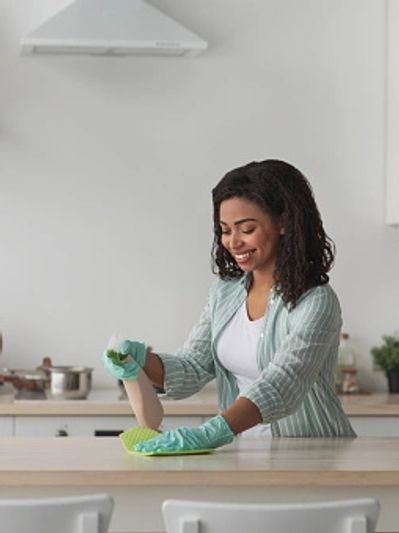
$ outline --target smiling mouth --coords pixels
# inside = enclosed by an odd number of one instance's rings
[[[237,263],[243,263],[249,260],[249,259],[253,254],[255,250],[253,250],[251,251],[239,254],[233,254],[233,256]]]

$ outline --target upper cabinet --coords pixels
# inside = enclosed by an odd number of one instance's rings
[[[387,16],[386,20],[387,26],[387,45],[386,106],[386,223],[390,225],[395,225],[399,226],[399,0],[387,0]]]

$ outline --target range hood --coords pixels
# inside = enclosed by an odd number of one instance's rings
[[[199,54],[207,49],[207,42],[143,0],[76,0],[42,24],[34,31],[21,40],[21,50],[22,54],[76,54],[113,56],[144,55],[190,56]]]

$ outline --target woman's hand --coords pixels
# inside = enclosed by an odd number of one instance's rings
[[[106,350],[103,354],[103,363],[108,372],[117,379],[124,380],[136,380],[139,370],[144,367],[146,361],[148,349],[144,343],[139,341],[124,340],[117,348]]]
[[[126,356],[130,355],[133,360],[138,364],[140,368],[143,368],[146,362],[147,357],[147,353],[149,349],[144,342],[138,341],[125,340],[120,344],[119,351],[120,353]]]
[[[137,444],[134,449],[139,452],[145,453],[158,452],[167,452],[190,451],[216,448],[232,442],[235,436],[230,427],[222,415],[218,415],[198,427],[193,428],[183,427],[165,432],[160,436],[141,443]]]

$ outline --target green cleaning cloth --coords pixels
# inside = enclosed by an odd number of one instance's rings
[[[157,456],[197,454],[205,454],[214,452],[214,448],[199,450],[195,450],[171,451],[169,450],[153,452],[139,452],[134,450],[135,445],[153,438],[159,435],[159,432],[148,428],[136,427],[127,430],[120,434],[119,437],[124,447],[129,454],[148,456]]]

